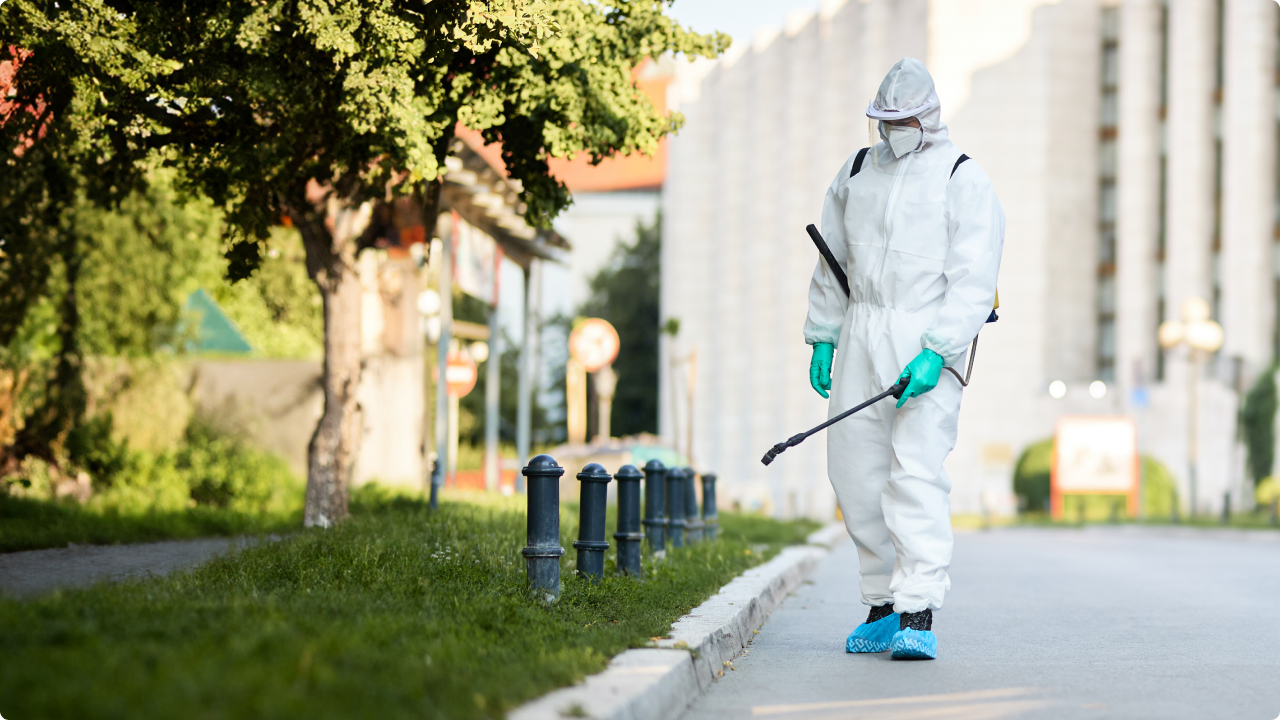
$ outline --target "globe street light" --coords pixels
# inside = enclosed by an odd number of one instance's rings
[[[1165,351],[1186,343],[1189,349],[1188,410],[1188,472],[1189,516],[1194,517],[1196,512],[1198,447],[1197,422],[1198,379],[1202,360],[1222,347],[1224,337],[1222,327],[1210,318],[1209,306],[1204,299],[1197,297],[1185,299],[1180,308],[1181,320],[1172,320],[1162,323],[1157,331],[1160,345]],[[1177,519],[1177,503],[1173,510],[1173,520]]]

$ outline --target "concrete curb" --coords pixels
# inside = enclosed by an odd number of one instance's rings
[[[656,720],[676,717],[699,695],[707,690],[728,664],[741,653],[767,616],[802,582],[831,547],[847,537],[842,524],[832,524],[808,536],[809,545],[786,548],[773,560],[743,573],[672,626],[671,637],[655,643],[657,647],[630,649],[613,658],[605,671],[586,678],[580,685],[556,690],[508,713],[509,720],[561,720],[566,716],[595,718],[599,720]]]
[[[814,532],[807,536],[806,540],[807,544],[822,546],[833,549],[840,544],[850,539],[846,526],[841,522],[833,522]]]

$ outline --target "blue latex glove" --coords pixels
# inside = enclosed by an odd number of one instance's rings
[[[941,371],[945,363],[942,357],[932,350],[924,349],[905,367],[898,380],[908,379],[909,383],[898,402],[896,407],[901,408],[907,400],[926,393],[935,387],[939,379]]]
[[[834,345],[827,343],[814,343],[810,369],[810,376],[811,386],[824,398],[829,398],[829,391],[831,387],[831,369],[834,352]]]

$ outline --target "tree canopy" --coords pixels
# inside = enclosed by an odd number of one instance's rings
[[[587,153],[594,162],[619,153],[652,152],[660,138],[680,125],[678,114],[659,115],[631,77],[642,60],[667,53],[714,56],[728,45],[728,37],[692,34],[663,14],[670,0],[174,0],[161,3],[129,0],[9,0],[0,7],[0,25],[9,46],[0,50],[6,94],[0,105],[0,281],[8,290],[0,300],[0,346],[10,345],[35,307],[54,306],[60,348],[43,415],[27,418],[44,439],[55,437],[83,412],[83,390],[78,383],[84,257],[74,231],[72,209],[81,201],[114,206],[144,190],[157,168],[172,169],[178,195],[207,197],[221,213],[229,279],[244,279],[260,266],[263,242],[284,216],[302,233],[309,275],[321,291],[325,332],[325,411],[312,442],[309,481],[308,522],[312,521],[312,490],[334,497],[332,516],[316,510],[322,524],[345,516],[344,479],[358,449],[359,299],[351,273],[354,256],[372,231],[370,205],[401,195],[419,196],[428,223],[433,222],[444,162],[456,128],[462,124],[501,144],[506,171],[519,188],[523,216],[541,228],[571,202],[567,188],[550,173],[548,159]]]
[[[596,161],[618,153],[653,152],[660,137],[679,126],[679,116],[658,114],[630,76],[643,59],[669,52],[714,56],[727,45],[727,37],[692,34],[663,14],[664,0],[285,0],[152,2],[11,0],[0,11],[9,35],[29,53],[18,74],[16,105],[44,108],[43,117],[12,111],[0,150],[9,160],[37,122],[66,120],[66,140],[101,197],[140,183],[139,161],[156,153],[182,170],[182,179],[227,210],[232,278],[254,269],[259,245],[286,205],[304,206],[308,180],[331,185],[349,199],[383,198],[393,186],[408,190],[437,178],[458,122],[503,145],[506,169],[521,185],[526,219],[541,227],[571,202],[566,187],[550,174],[546,160],[586,152]]]

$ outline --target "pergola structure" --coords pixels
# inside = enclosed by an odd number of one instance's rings
[[[520,356],[516,444],[519,465],[527,463],[530,446],[534,375],[537,365],[540,282],[539,264],[543,261],[562,262],[571,248],[568,242],[553,230],[534,229],[524,220],[519,181],[507,177],[497,145],[486,146],[479,133],[459,127],[447,160],[439,207],[441,213],[457,213],[459,218],[493,238],[504,256],[521,266],[524,276],[523,327]],[[501,349],[496,302],[489,316],[490,358],[485,381],[486,406],[485,429],[485,487],[490,490],[498,489],[500,474],[498,451],[500,361]],[[437,383],[435,435],[438,461],[432,473],[432,500],[443,483],[445,466],[442,450],[448,441],[448,425],[438,420],[447,416],[448,398],[444,382]],[[441,271],[441,329],[437,359],[440,378],[445,377],[450,340],[454,335],[451,307],[451,272]],[[442,242],[442,270],[453,267],[451,242]],[[442,239],[446,235],[443,221],[439,226]],[[517,476],[517,489],[523,479]]]

